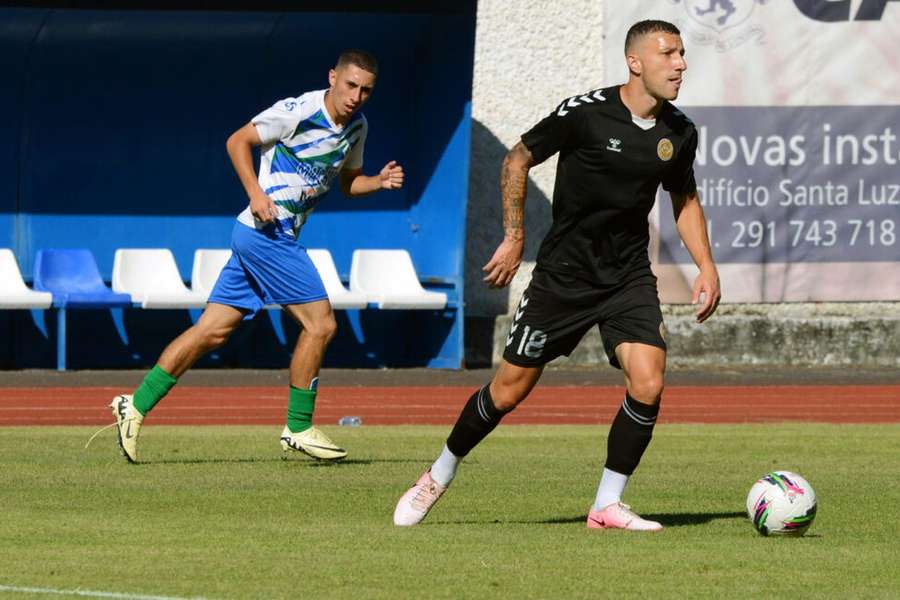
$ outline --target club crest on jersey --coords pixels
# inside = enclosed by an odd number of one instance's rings
[[[622,140],[614,138],[609,138],[609,144],[605,149],[621,153],[622,151],[622,146],[621,148]]]
[[[659,158],[663,161],[667,161],[671,159],[674,152],[674,148],[672,142],[666,138],[662,138],[659,142],[657,147],[657,151]]]

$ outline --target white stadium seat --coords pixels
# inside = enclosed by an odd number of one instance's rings
[[[191,283],[191,289],[195,292],[203,294],[206,299],[209,297],[222,270],[231,258],[232,253],[231,249],[197,249],[194,254]],[[281,306],[272,304],[263,308],[280,310]]]
[[[207,299],[218,278],[220,273],[230,258],[232,253],[231,249],[197,249],[194,254],[191,282],[191,289],[196,292],[204,294]]]
[[[341,281],[331,254],[327,249],[308,249],[308,254],[320,275],[333,308],[338,309],[362,309],[367,307],[368,299],[366,294],[347,290]]]
[[[27,287],[23,279],[14,254],[11,249],[0,249],[0,309],[45,309],[50,307],[52,303],[52,294],[48,292],[38,292]]]
[[[444,309],[447,303],[447,295],[443,293],[428,291],[421,286],[409,253],[405,250],[366,250],[354,250],[350,276],[350,291],[367,295],[368,302],[375,303],[380,309]]]
[[[113,291],[130,294],[134,302],[140,304],[143,309],[201,308],[205,306],[207,295],[189,289],[184,285],[172,252],[168,249],[119,249],[115,252],[112,280]]]

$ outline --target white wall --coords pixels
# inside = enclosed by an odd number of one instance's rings
[[[505,154],[526,130],[552,111],[562,99],[606,84],[603,79],[602,34],[603,0],[578,0],[562,3],[533,0],[478,0],[472,114],[473,118],[472,149],[467,227],[466,278],[467,316],[483,317],[504,314],[515,304],[529,279],[538,246],[550,223],[550,205],[556,161],[555,157],[532,170],[526,205],[526,242],[525,261],[512,285],[504,290],[490,290],[482,281],[481,267],[487,262],[502,239],[502,203],[499,190],[500,165]]]

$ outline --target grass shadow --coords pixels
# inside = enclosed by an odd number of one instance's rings
[[[642,515],[643,518],[660,522],[663,526],[672,527],[699,525],[722,519],[747,519],[747,513],[743,511],[732,511],[730,512],[704,513],[663,513]]]
[[[420,459],[348,459],[337,461],[325,461],[298,456],[288,458],[276,457],[254,458],[194,458],[164,459],[138,462],[139,466],[180,465],[193,465],[259,463],[280,462],[294,464],[304,467],[335,467],[343,465],[367,465],[381,463],[407,463],[422,464],[427,461]]]
[[[386,464],[395,464],[408,463],[421,465],[428,462],[420,459],[347,459],[336,461],[325,461],[312,459],[308,459],[299,457],[283,459],[286,462],[295,463],[305,467],[334,467],[352,465],[367,465],[383,463]]]
[[[539,524],[568,524],[582,522],[586,520],[586,515],[554,518],[550,519],[530,520],[502,519],[480,520],[427,521],[423,524],[427,525],[499,525],[522,524],[532,525]]]
[[[664,513],[642,515],[646,519],[658,521],[665,527],[673,527],[698,525],[721,519],[746,518],[746,512],[732,512],[706,513]],[[586,513],[577,516],[563,517],[556,517],[547,519],[531,520],[512,520],[508,519],[451,521],[435,521],[431,524],[455,524],[459,525],[476,524],[495,524],[499,525],[518,524],[525,524],[529,525],[540,524],[556,525],[561,524],[583,523],[586,519]]]
[[[265,458],[218,458],[200,459],[202,458],[192,459],[188,458],[182,459],[166,459],[146,461],[139,461],[138,466],[186,465],[228,464],[255,463],[280,462],[283,460],[278,457],[267,457]]]

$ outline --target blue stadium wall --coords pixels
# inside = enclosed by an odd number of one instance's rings
[[[393,158],[404,166],[408,180],[403,190],[350,200],[335,190],[316,208],[301,236],[307,248],[329,248],[345,282],[355,248],[407,248],[427,288],[448,292],[451,307],[443,311],[337,311],[339,333],[325,357],[326,367],[424,366],[458,368],[463,364],[463,255],[470,138],[470,111],[475,19],[475,3],[350,3],[348,13],[321,12],[314,4],[269,2],[260,10],[168,10],[108,8],[0,8],[0,67],[4,73],[0,98],[0,247],[13,248],[27,282],[31,281],[34,253],[41,248],[90,248],[108,282],[117,247],[167,247],[173,250],[183,277],[188,280],[195,248],[227,248],[235,217],[247,201],[224,150],[227,135],[280,98],[327,87],[327,71],[344,47],[362,47],[376,54],[381,68],[375,93],[364,111],[370,122],[364,169],[371,174]],[[195,321],[198,312],[128,310],[68,312],[68,363],[70,368],[120,368],[151,366],[167,342]],[[199,366],[286,367],[298,329],[282,311],[271,311],[242,326],[225,347],[203,360]],[[0,311],[0,367],[13,368],[55,367],[55,320],[51,311]]]

